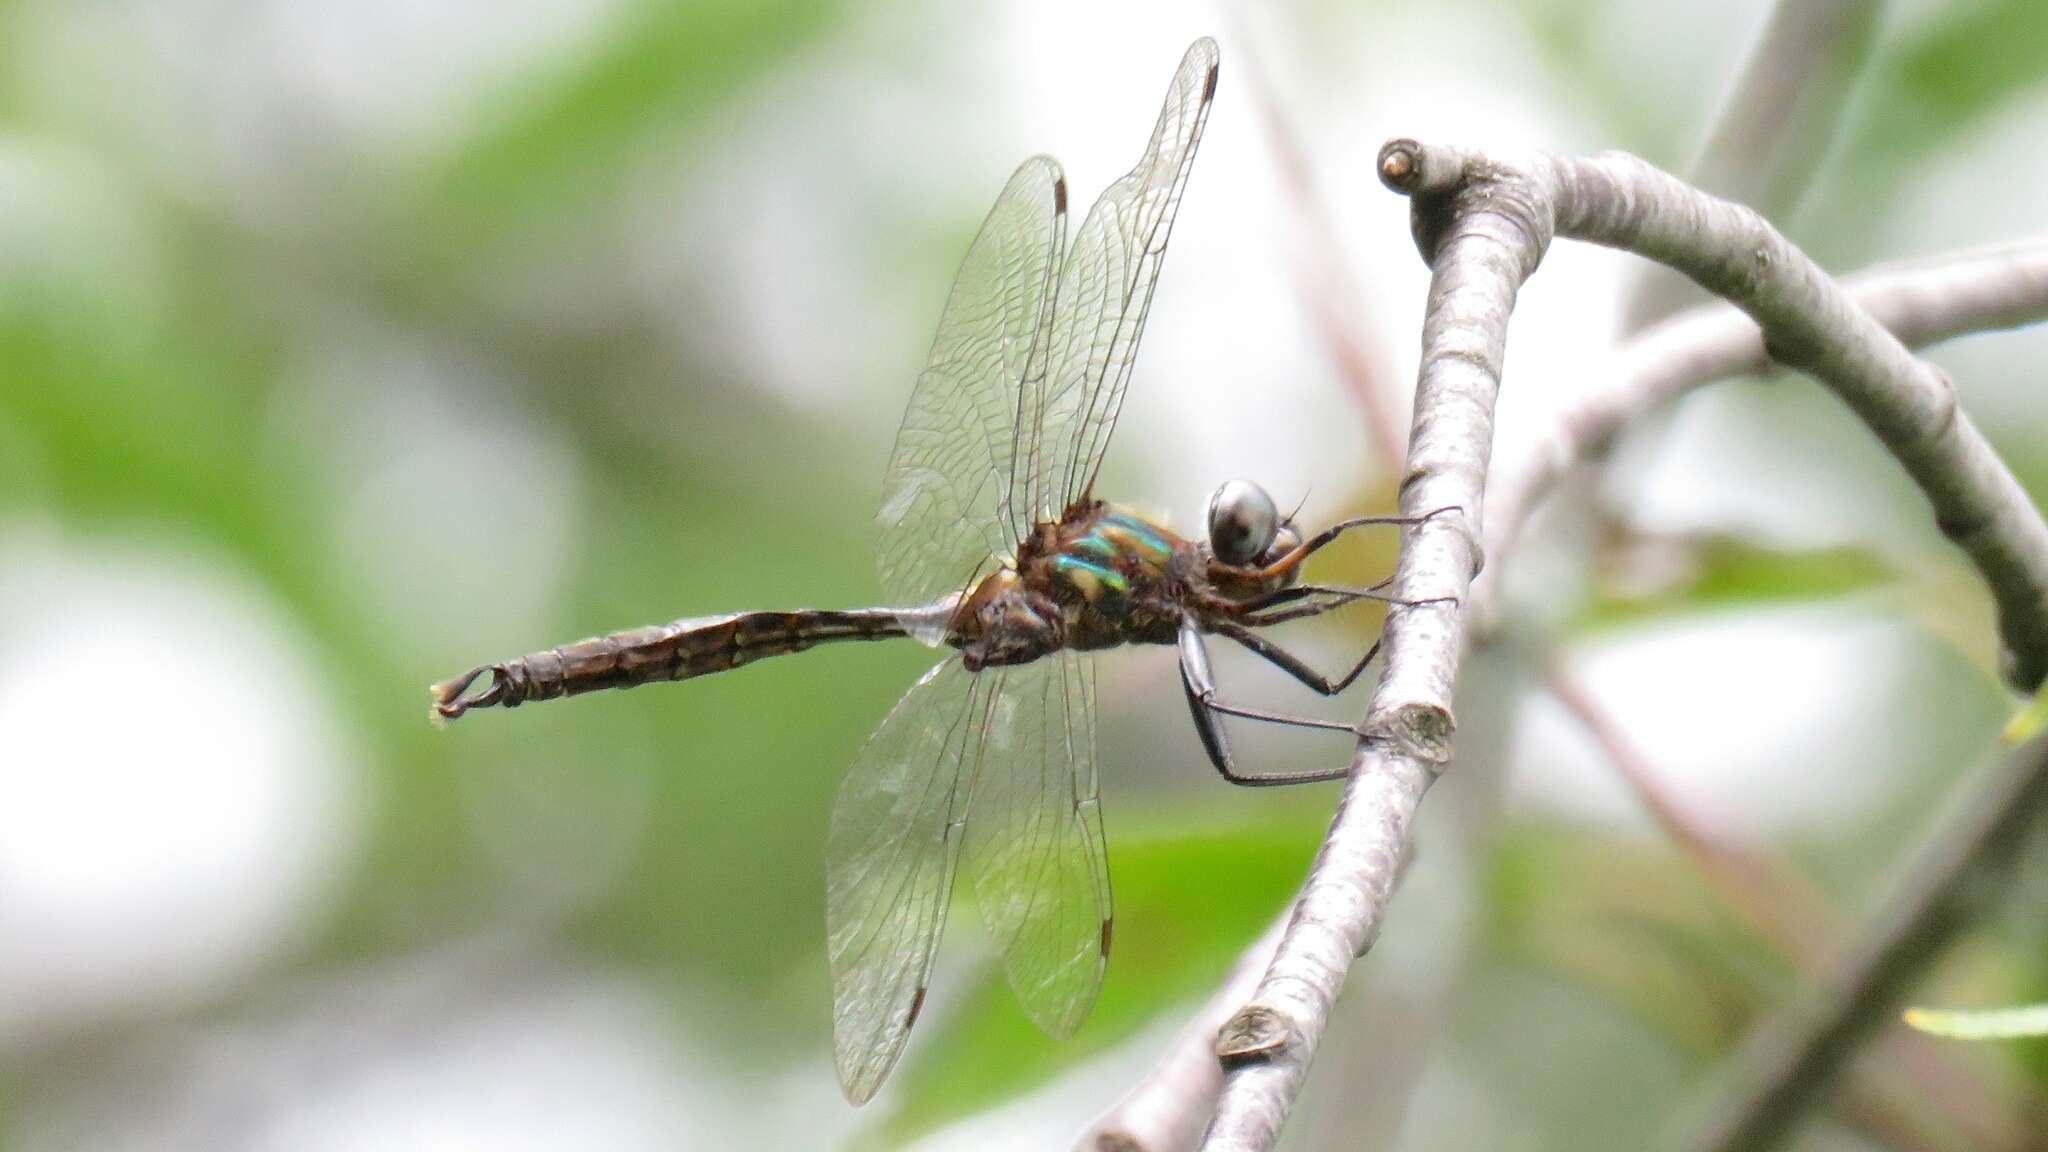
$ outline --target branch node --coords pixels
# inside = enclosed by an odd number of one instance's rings
[[[1396,191],[1404,190],[1407,182],[1416,170],[1415,158],[1409,147],[1414,142],[1406,140],[1394,140],[1383,146],[1378,161],[1380,178],[1387,187]]]
[[[1465,176],[1463,158],[1449,149],[1426,146],[1411,138],[1394,138],[1383,144],[1378,157],[1378,170],[1382,181],[1391,191],[1410,196],[1425,196],[1449,191],[1462,182]]]
[[[1937,444],[1949,435],[1957,424],[1960,412],[1960,401],[1952,379],[1946,371],[1938,365],[1923,359],[1922,363],[1938,382],[1942,395],[1943,407],[1936,425],[1922,438],[1930,444]]]
[[[1224,1024],[1217,1034],[1214,1054],[1227,1068],[1267,1060],[1299,1041],[1300,1035],[1287,1014],[1268,1005],[1255,1002],[1244,1006]]]
[[[1428,766],[1433,774],[1439,774],[1452,758],[1452,743],[1456,728],[1455,719],[1450,709],[1440,704],[1420,701],[1408,701],[1371,715],[1358,730],[1361,742],[1376,742],[1390,747],[1395,753],[1413,758]]]

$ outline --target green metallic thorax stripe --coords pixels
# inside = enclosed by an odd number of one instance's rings
[[[1101,537],[1114,548],[1136,552],[1152,564],[1163,564],[1171,557],[1172,549],[1165,539],[1151,526],[1141,519],[1126,513],[1112,513],[1103,517],[1086,539]]]
[[[1053,558],[1053,564],[1056,571],[1068,577],[1092,600],[1100,590],[1106,589],[1120,597],[1128,594],[1129,586],[1124,576],[1113,569],[1073,555],[1063,553]]]
[[[1114,561],[1119,555],[1119,546],[1105,537],[1099,529],[1074,540],[1067,547],[1070,552],[1083,554],[1104,560]]]

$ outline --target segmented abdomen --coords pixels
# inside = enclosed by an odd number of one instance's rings
[[[450,720],[475,707],[513,707],[525,702],[721,672],[765,657],[801,651],[820,643],[890,638],[908,635],[895,612],[883,609],[748,612],[690,619],[612,633],[503,662],[481,666],[433,688],[436,714]],[[472,695],[469,688],[487,673],[491,684]]]

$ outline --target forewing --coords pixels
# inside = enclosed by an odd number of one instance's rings
[[[1036,478],[1029,502],[1036,519],[1056,518],[1071,502],[1089,493],[1117,419],[1177,208],[1214,93],[1219,59],[1214,41],[1204,37],[1189,47],[1170,85],[1149,146],[1136,168],[1110,186],[1091,209],[1060,272],[1054,298],[1046,379],[1038,397],[1039,415],[1023,422],[1038,433],[1029,474]]]
[[[1029,522],[1012,499],[1021,385],[1041,336],[1053,272],[1058,263],[1064,233],[1065,187],[1057,162],[1042,156],[1025,161],[1014,173],[985,220],[955,278],[926,367],[915,386],[892,452],[878,518],[880,577],[886,597],[899,606],[921,605],[961,589],[986,559],[1013,550]],[[938,643],[930,628],[918,628],[921,640]]]
[[[987,727],[993,678],[966,673],[957,655],[937,665],[903,696],[861,750],[843,780],[833,812],[827,848],[827,943],[834,982],[834,1047],[841,1084],[848,1098],[858,1105],[871,1097],[898,1059],[923,1002],[932,961],[944,924],[972,780],[961,770]]]
[[[1094,753],[1092,666],[1086,656],[1066,651],[1005,670],[977,770],[966,840],[966,863],[985,925],[1003,954],[1009,981],[1031,1018],[1055,1037],[1070,1035],[1088,1014],[1100,985],[1111,937],[1111,899]]]

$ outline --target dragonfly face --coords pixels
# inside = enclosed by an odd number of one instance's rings
[[[1299,576],[1303,541],[1291,515],[1282,518],[1270,495],[1256,483],[1241,478],[1224,482],[1210,497],[1206,515],[1209,531],[1205,576],[1212,591],[1231,601],[1252,601],[1295,585]]]
[[[434,687],[436,716],[722,671],[826,642],[906,636],[955,649],[905,694],[853,761],[837,795],[826,849],[828,950],[834,977],[834,1048],[843,1089],[856,1104],[872,1096],[899,1057],[920,1009],[957,874],[964,871],[1023,1008],[1047,1031],[1062,1036],[1077,1028],[1095,1000],[1112,935],[1111,896],[1095,766],[1092,650],[1130,643],[1175,644],[1199,739],[1225,778],[1250,785],[1334,778],[1343,770],[1251,776],[1236,773],[1222,725],[1223,714],[1350,731],[1348,726],[1238,708],[1216,699],[1203,637],[1225,635],[1324,694],[1342,690],[1366,665],[1332,682],[1253,630],[1378,595],[1377,591],[1304,584],[1296,578],[1306,557],[1365,518],[1343,522],[1305,541],[1260,488],[1240,480],[1223,485],[1209,503],[1207,541],[1196,542],[1096,497],[1093,486],[1119,413],[1180,196],[1216,89],[1217,46],[1205,37],[1186,50],[1139,165],[1104,191],[1067,246],[1067,190],[1057,163],[1039,155],[1012,174],[964,259],[896,438],[879,513],[879,578],[895,608],[743,612],[620,632],[477,668]]]

